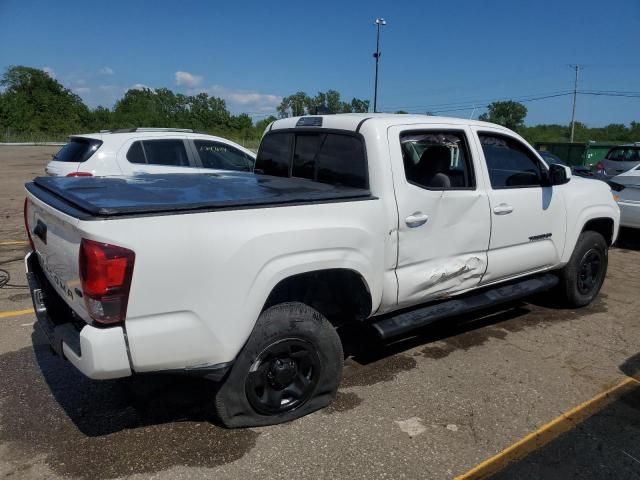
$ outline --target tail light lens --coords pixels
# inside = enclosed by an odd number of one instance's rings
[[[75,171],[77,172],[72,172],[66,175],[68,177],[88,177],[93,176],[93,174],[89,172]]]
[[[89,314],[96,322],[103,324],[121,323],[125,320],[129,294],[135,258],[134,252],[125,248],[108,244],[82,239],[80,246],[79,261],[80,279],[86,306]]]
[[[595,166],[595,167],[597,173],[606,174],[604,165],[602,162],[598,162]]]
[[[28,199],[25,197],[23,208],[24,223],[26,231],[31,248],[32,251],[35,251],[35,247],[33,241],[29,228],[28,221]]]

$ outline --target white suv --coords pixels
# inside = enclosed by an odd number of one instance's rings
[[[45,170],[48,175],[59,176],[94,176],[133,175],[141,173],[182,173],[205,172],[216,170],[252,171],[255,160],[255,153],[233,142],[222,138],[185,129],[147,128],[137,128],[105,131],[97,133],[71,136],[68,143],[54,155]]]

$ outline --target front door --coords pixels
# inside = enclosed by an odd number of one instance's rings
[[[398,281],[398,303],[400,307],[412,305],[447,296],[477,286],[486,269],[490,230],[489,204],[482,178],[477,175],[478,170],[469,140],[471,132],[468,128],[457,125],[441,125],[429,124],[390,128],[388,132],[396,198],[399,216],[399,248],[396,272]]]
[[[481,283],[488,283],[550,268],[559,263],[564,247],[566,227],[566,209],[564,199],[560,191],[563,186],[546,186],[545,176],[547,167],[529,147],[517,137],[508,134],[501,130],[493,130],[488,127],[476,131],[479,145],[485,160],[491,215],[492,228],[488,256],[488,269]]]

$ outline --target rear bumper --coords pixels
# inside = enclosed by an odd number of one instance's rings
[[[86,376],[93,379],[110,379],[130,376],[132,373],[129,360],[123,327],[118,326],[99,328],[84,324],[81,320],[76,319],[69,308],[51,308],[55,301],[62,303],[62,300],[53,298],[56,294],[42,273],[35,252],[30,252],[25,258],[25,266],[38,326],[47,338],[54,351],[67,360]]]

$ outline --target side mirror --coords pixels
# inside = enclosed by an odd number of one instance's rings
[[[565,184],[569,182],[572,176],[571,168],[567,166],[559,164],[550,164],[549,167],[549,185],[561,185]]]

